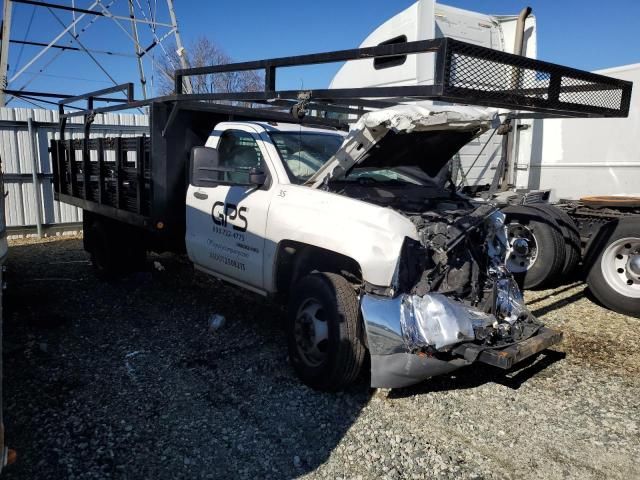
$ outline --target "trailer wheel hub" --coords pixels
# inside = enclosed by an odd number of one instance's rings
[[[634,275],[640,278],[640,254],[630,256],[627,267],[630,272]]]
[[[604,278],[610,286],[618,293],[626,297],[636,298],[640,298],[640,238],[621,238],[608,245],[602,255],[600,267]]]
[[[525,256],[529,254],[529,244],[527,239],[523,238],[519,238],[513,241],[513,250],[518,254],[522,256]]]

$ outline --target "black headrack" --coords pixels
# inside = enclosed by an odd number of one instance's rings
[[[175,94],[141,101],[133,100],[133,84],[124,84],[79,96],[64,98],[59,101],[61,118],[140,107],[156,102],[175,102],[176,109],[199,109],[231,114],[237,112],[243,118],[250,116],[258,120],[287,121],[335,126],[340,123],[332,113],[351,119],[367,111],[408,102],[430,100],[507,109],[519,112],[534,112],[536,117],[624,117],[628,115],[633,84],[627,81],[474,45],[449,38],[435,39],[305,55],[175,70]],[[302,90],[275,90],[278,68],[350,61],[372,62],[376,59],[395,59],[418,54],[434,54],[434,82],[428,85],[420,85]],[[263,71],[265,88],[255,91],[207,93],[191,93],[185,90],[186,78],[202,75],[230,74],[250,70]],[[86,107],[73,106],[76,111],[65,111],[65,107],[86,99]],[[292,114],[300,104],[305,108],[306,117]],[[127,98],[103,97],[113,92],[124,92]],[[116,102],[116,105],[96,106],[97,102]]]

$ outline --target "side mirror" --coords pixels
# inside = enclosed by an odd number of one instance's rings
[[[216,186],[220,180],[219,161],[218,150],[209,147],[200,146],[192,148],[190,158],[189,181],[192,186],[203,187]]]
[[[249,176],[249,183],[253,185],[260,186],[264,185],[266,181],[267,176],[264,171],[258,169],[254,167],[250,169]]]

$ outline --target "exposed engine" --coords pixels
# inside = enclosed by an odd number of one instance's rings
[[[411,324],[421,325],[438,324],[439,334],[425,331],[416,335],[409,335],[405,340],[417,349],[423,349],[426,342],[432,348],[448,347],[464,339],[480,342],[486,346],[499,346],[527,338],[536,333],[541,326],[526,308],[520,289],[505,267],[505,257],[507,241],[503,215],[493,205],[487,204],[474,205],[470,203],[466,209],[451,210],[446,200],[436,210],[410,217],[420,233],[422,252],[430,260],[411,289],[406,303],[413,303],[410,315],[428,312],[430,318],[424,318]],[[459,308],[454,304],[448,304],[448,299],[454,299],[471,308]],[[439,319],[437,315],[450,317],[447,324],[444,318]],[[432,304],[425,307],[424,302],[427,297]],[[451,316],[459,320],[451,323]]]
[[[479,343],[488,348],[505,345],[534,335],[541,326],[526,308],[520,289],[505,267],[507,241],[503,214],[492,204],[474,202],[438,186],[413,188],[405,184],[402,188],[350,182],[342,184],[339,193],[383,206],[391,207],[407,216],[415,225],[419,235],[419,242],[406,237],[401,253],[395,289],[403,295],[403,336],[408,347],[413,351],[442,352],[463,341]]]
[[[468,203],[463,209],[456,205],[444,201],[435,209],[410,217],[420,233],[421,245],[429,262],[422,271],[419,279],[411,289],[411,293],[422,295],[434,291],[455,296],[466,301],[475,306],[481,303],[483,299],[488,268],[486,220],[496,209],[490,205],[483,205],[477,208]]]

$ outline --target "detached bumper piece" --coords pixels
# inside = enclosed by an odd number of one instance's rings
[[[532,356],[561,341],[563,336],[562,332],[548,328],[542,327],[536,335],[525,340],[503,348],[487,347],[470,343],[462,344],[456,347],[453,351],[454,354],[462,356],[469,362],[479,362],[494,366],[506,370],[511,368],[516,364]]]

